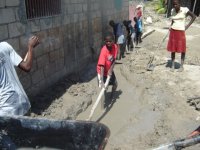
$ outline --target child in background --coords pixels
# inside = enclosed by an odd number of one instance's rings
[[[115,38],[115,42],[118,46],[119,51],[118,49],[117,59],[120,60],[126,56],[124,56],[125,46],[125,39],[124,35],[123,24],[119,23],[115,23],[112,19],[111,21],[110,19],[109,24],[113,29],[113,31]]]
[[[132,25],[131,24],[131,20],[126,21],[128,20],[124,20],[123,23],[126,28],[127,33],[126,42],[126,47],[127,51],[131,51],[129,50],[134,47],[134,41],[135,35],[135,31]]]
[[[135,42],[137,46],[139,42],[140,44],[142,41],[141,37],[142,35],[142,24],[141,19],[139,19],[136,17],[134,17],[135,25],[134,26],[136,35],[135,38]]]

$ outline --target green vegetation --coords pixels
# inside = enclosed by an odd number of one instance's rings
[[[154,4],[155,11],[159,14],[163,14],[167,12],[166,11],[165,0],[156,0]]]

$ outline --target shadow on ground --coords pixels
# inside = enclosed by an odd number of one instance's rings
[[[63,96],[72,85],[79,83],[89,82],[91,80],[95,77],[96,77],[96,63],[92,62],[92,63],[87,65],[87,67],[82,70],[79,74],[72,73],[72,74],[66,76],[58,81],[57,83],[43,91],[40,92],[42,93],[35,96],[31,96],[29,97],[31,102],[31,112],[37,115],[40,115],[57,99],[58,99]]]
[[[111,99],[110,100],[110,96],[111,92],[107,92],[105,95],[105,99],[104,108],[105,109],[103,114],[98,118],[96,122],[100,122],[109,111],[110,111],[114,104],[122,93],[122,92],[120,89],[119,91],[115,91],[114,97]]]

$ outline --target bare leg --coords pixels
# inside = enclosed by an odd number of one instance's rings
[[[181,53],[181,65],[178,71],[181,72],[184,70],[183,64],[184,64],[185,57],[185,53]]]
[[[172,52],[171,55],[171,59],[172,63],[171,70],[173,72],[175,68],[175,52]]]

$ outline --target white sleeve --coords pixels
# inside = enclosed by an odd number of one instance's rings
[[[13,48],[12,46],[7,43],[7,46],[9,50],[10,54],[10,58],[13,64],[13,65],[17,66],[21,63],[23,59],[22,60],[21,56],[19,56]]]
[[[185,14],[186,14],[190,11],[189,10],[186,6],[184,9]]]

